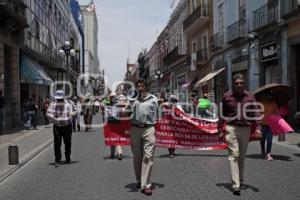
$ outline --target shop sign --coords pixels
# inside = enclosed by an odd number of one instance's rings
[[[277,59],[278,57],[278,44],[277,42],[274,42],[261,46],[261,62],[265,62],[271,60]]]

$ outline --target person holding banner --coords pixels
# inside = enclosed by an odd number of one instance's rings
[[[143,189],[140,191],[146,195],[152,195],[152,193],[150,177],[153,165],[155,146],[156,141],[155,134],[155,130],[154,125],[157,119],[157,115],[158,101],[157,97],[147,92],[146,86],[146,82],[143,80],[138,80],[136,83],[136,87],[139,95],[138,95],[137,99],[133,101],[132,110],[134,111],[132,121],[132,127],[130,135],[131,143],[131,147],[133,155],[134,167],[137,183],[137,187]]]
[[[178,98],[174,95],[170,95],[170,97],[168,101],[165,105],[169,106],[171,110],[172,109],[173,110],[174,109],[173,107],[174,105],[176,109],[177,107],[180,111],[184,112],[183,108],[182,107],[178,102],[179,102]],[[169,153],[169,157],[172,158],[176,157],[175,156],[175,148],[168,148]]]
[[[108,106],[105,108],[112,108],[106,111],[112,111],[110,112],[106,113],[115,119],[112,120],[116,120],[115,118],[119,117],[118,109],[117,106],[118,102],[118,98],[116,93],[112,92],[109,96],[110,98],[109,103],[105,104]],[[122,149],[120,145],[115,145],[117,146],[110,146],[110,153],[111,151],[110,159],[114,159],[115,157],[115,151],[117,151],[117,154],[118,160],[122,160],[123,159],[122,152],[123,154]],[[108,119],[108,123],[110,123],[110,116]],[[112,116],[113,115],[115,116]]]
[[[260,126],[257,126],[257,122],[256,119],[259,118],[259,113],[254,112],[252,108],[257,108],[256,100],[254,95],[248,91],[245,90],[245,83],[244,78],[242,74],[237,74],[233,76],[233,89],[225,93],[223,97],[222,102],[220,113],[219,127],[220,137],[223,137],[223,132],[225,132],[225,137],[228,147],[228,157],[230,165],[232,183],[233,193],[235,195],[240,195],[240,186],[243,182],[244,174],[244,164],[247,151],[248,144],[250,136],[251,127],[256,126],[256,134],[261,135]],[[253,112],[250,112],[249,109],[252,109]]]

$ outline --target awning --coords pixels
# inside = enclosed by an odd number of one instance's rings
[[[217,70],[215,70],[209,73],[205,76],[199,81],[196,83],[196,87],[199,87],[200,85],[201,84],[208,81],[213,78],[220,73],[225,70],[225,67],[222,68]]]
[[[194,81],[195,83],[195,80],[199,77],[193,77],[195,78],[191,79],[182,85],[181,88],[182,89],[188,88]]]
[[[29,83],[45,85],[51,85],[52,81],[53,82],[51,78],[47,75],[40,65],[35,61],[24,55],[22,55],[21,64],[21,77],[20,82],[25,83]]]

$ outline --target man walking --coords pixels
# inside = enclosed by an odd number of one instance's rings
[[[47,112],[47,116],[53,123],[54,146],[55,156],[55,166],[58,167],[58,164],[61,163],[61,147],[62,139],[63,139],[65,146],[65,155],[66,163],[70,163],[71,161],[70,157],[71,153],[71,148],[72,126],[72,116],[73,116],[71,104],[65,99],[65,95],[64,91],[60,90],[57,90],[55,94],[55,101],[50,104],[48,109]]]
[[[154,124],[157,117],[158,100],[155,96],[148,93],[146,89],[146,84],[144,80],[138,80],[136,84],[137,89],[139,93],[138,97],[133,103],[133,110],[134,112],[132,120],[132,128],[130,137],[131,141],[131,148],[133,153],[134,159],[134,168],[137,182],[137,187],[143,189],[140,191],[146,195],[152,195],[151,183],[150,178],[153,163],[156,139],[155,138],[155,133]]]
[[[223,134],[223,130],[225,130],[225,136],[228,147],[228,157],[230,164],[231,175],[233,192],[234,195],[240,195],[240,186],[243,181],[244,175],[244,163],[248,145],[250,135],[251,127],[256,124],[255,117],[259,115],[256,113],[247,111],[247,109],[252,109],[256,107],[255,103],[256,101],[254,95],[248,91],[245,90],[245,84],[244,77],[240,74],[236,74],[233,78],[233,90],[225,93],[222,102],[222,109],[220,112],[220,121],[219,128],[221,133],[220,136]],[[258,125],[256,131],[260,135],[260,128]]]

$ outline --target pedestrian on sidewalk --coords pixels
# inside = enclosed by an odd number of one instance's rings
[[[42,106],[42,111],[45,122],[46,128],[49,124],[49,120],[47,116],[46,117],[47,110],[51,102],[49,98],[49,95],[47,95],[45,100],[43,101]]]
[[[33,98],[30,98],[28,103],[27,106],[27,120],[28,120],[26,124],[25,125],[28,131],[32,126],[35,130],[37,129],[36,125],[37,127],[36,120],[38,119],[36,119],[38,108],[38,107]]]
[[[4,130],[5,126],[4,128],[4,122],[5,120],[4,121],[5,110],[4,112],[5,104],[5,99],[3,95],[2,90],[0,90],[0,134],[2,134]]]
[[[236,74],[233,78],[233,90],[225,93],[222,100],[222,107],[220,115],[219,126],[220,137],[223,137],[223,130],[225,133],[225,137],[228,147],[228,157],[230,165],[232,183],[233,193],[235,195],[240,195],[240,187],[244,180],[244,164],[247,151],[248,144],[250,136],[251,126],[257,125],[257,121],[253,121],[254,117],[258,118],[260,114],[252,112],[246,111],[246,109],[251,109],[256,108],[254,104],[256,100],[253,94],[246,90],[245,89],[245,82],[244,78],[242,74]],[[261,135],[260,126],[256,126],[256,134]],[[248,106],[244,106],[248,104]]]
[[[140,191],[146,195],[152,195],[151,183],[150,178],[153,165],[154,154],[155,150],[155,145],[156,141],[154,124],[157,119],[158,99],[153,95],[147,92],[146,82],[143,80],[139,80],[135,83],[139,94],[137,99],[133,103],[133,110],[134,112],[132,120],[132,127],[130,136],[131,142],[131,147],[133,154],[134,167],[137,183],[138,181],[137,187],[143,189]]]
[[[72,119],[73,115],[72,108],[71,104],[65,99],[65,94],[63,90],[57,90],[55,94],[55,101],[51,102],[47,111],[47,116],[53,123],[54,146],[55,158],[55,166],[58,166],[59,163],[61,163],[61,157],[62,159],[61,151],[61,147],[62,139],[63,139],[65,146],[65,155],[66,163],[70,163],[71,161],[70,157],[71,153],[71,149],[72,129]]]

